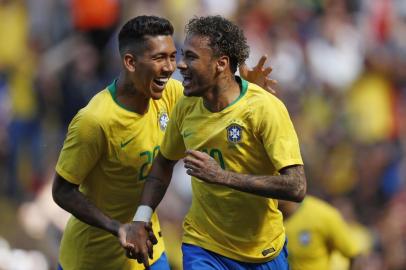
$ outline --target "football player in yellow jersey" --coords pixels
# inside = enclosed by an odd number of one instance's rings
[[[244,62],[248,56],[248,48],[242,31],[234,24],[218,15],[191,19],[186,27],[186,37],[183,50],[183,57],[178,66],[184,78],[183,84],[185,97],[181,98],[173,112],[160,150],[153,164],[142,194],[142,198],[134,219],[136,227],[127,240],[134,244],[133,252],[144,258],[148,257],[147,232],[144,228],[150,220],[153,211],[162,199],[169,184],[174,164],[177,160],[184,158],[187,173],[192,176],[192,204],[184,222],[184,233],[182,249],[184,269],[190,270],[211,269],[262,269],[288,269],[285,232],[281,213],[277,207],[277,199],[282,199],[300,202],[304,197],[306,190],[306,181],[297,137],[292,123],[285,107],[281,101],[258,86],[234,76],[238,65]]]
[[[101,92],[94,96],[87,106],[78,112],[70,124],[67,136],[57,164],[53,188],[53,196],[58,205],[73,214],[66,227],[61,244],[59,269],[69,270],[102,269],[144,269],[141,264],[127,258],[123,248],[127,248],[126,235],[131,228],[131,221],[140,198],[140,194],[153,160],[157,153],[172,110],[178,99],[182,96],[183,88],[179,82],[169,78],[175,70],[175,59],[176,51],[172,37],[173,28],[168,20],[152,16],[139,16],[127,22],[119,32],[119,48],[122,60],[123,70],[118,79]],[[157,243],[153,248],[154,256],[147,264],[151,263],[154,270],[168,269],[168,264],[166,259],[157,216],[152,217],[152,228],[158,241],[151,235],[150,250],[152,242]],[[265,77],[271,69],[262,69],[265,59],[264,57],[253,70],[244,69],[242,74],[270,88],[273,81]],[[136,258],[130,254],[126,255],[131,258]]]
[[[346,223],[337,209],[325,202],[315,197],[308,195],[301,204],[285,201],[281,201],[279,206],[284,215],[286,232],[289,240],[288,248],[289,256],[289,262],[292,270],[325,270],[329,269],[330,256],[333,251],[338,251],[346,257],[351,259],[351,264],[355,267],[355,260],[360,253],[360,248],[357,243],[352,237],[352,235]]]
[[[134,215],[142,188],[154,157],[157,153],[172,109],[182,93],[181,83],[170,78],[176,67],[176,49],[172,38],[173,28],[168,20],[152,16],[139,16],[127,22],[121,29],[118,37],[123,69],[117,80],[105,89],[94,96],[87,106],[79,111],[70,124],[67,136],[57,164],[53,188],[53,196],[56,203],[73,215],[67,224],[60,247],[59,268],[65,270],[106,269],[145,269],[137,261],[127,258],[123,248],[126,248],[126,233],[130,228],[130,222]],[[151,244],[157,240],[154,250],[154,257],[151,262],[155,269],[169,269],[164,250],[163,240],[160,236],[159,221],[154,213],[153,220],[153,230],[157,239],[151,238]]]

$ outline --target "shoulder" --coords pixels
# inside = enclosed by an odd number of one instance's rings
[[[95,95],[89,102],[86,106],[79,110],[72,121],[72,123],[80,124],[84,126],[85,125],[92,127],[93,126],[100,126],[106,119],[106,115],[109,115],[109,104],[112,99],[110,93],[105,89]]]
[[[183,88],[182,83],[178,80],[171,78],[168,81],[168,82],[166,86],[167,87],[172,89],[183,90]]]
[[[164,94],[164,96],[173,99],[179,99],[182,95],[183,97],[183,87],[180,81],[170,78],[167,83],[165,87]]]
[[[287,109],[283,102],[278,98],[272,94],[263,89],[257,85],[249,83],[247,93],[246,100],[246,107],[250,112],[250,114],[254,122],[259,127],[263,125],[277,125],[279,126],[290,125],[291,120]],[[260,131],[263,129],[260,127]]]
[[[161,99],[154,101],[158,104],[164,105],[167,108],[168,112],[171,112],[176,104],[183,95],[183,88],[182,84],[178,81],[177,80],[170,78],[172,79],[169,79],[166,85]]]
[[[179,100],[175,107],[175,111],[179,114],[183,114],[183,115],[187,114],[193,110],[199,103],[201,99],[200,97],[192,97],[182,96]]]
[[[256,105],[254,106],[263,110],[273,111],[278,110],[286,110],[286,107],[282,101],[274,95],[268,92],[259,86],[257,85],[252,83],[248,83],[247,97],[249,101],[249,103],[254,104]]]

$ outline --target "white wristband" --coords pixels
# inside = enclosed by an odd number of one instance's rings
[[[137,209],[136,213],[133,219],[133,221],[137,221],[150,222],[153,211],[153,210],[150,206],[144,205],[140,205]]]

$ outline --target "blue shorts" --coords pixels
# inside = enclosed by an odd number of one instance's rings
[[[167,259],[165,252],[164,252],[159,259],[152,264],[150,268],[152,270],[170,270],[169,263]],[[58,266],[57,270],[63,270],[63,269],[59,263]]]
[[[194,245],[182,243],[183,260],[183,268],[189,270],[259,270],[289,270],[289,264],[288,266],[287,255],[288,257],[286,242],[282,250],[278,256],[272,260],[268,262],[262,263],[246,263],[237,261],[223,256]]]

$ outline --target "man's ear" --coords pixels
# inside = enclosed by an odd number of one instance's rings
[[[125,67],[129,72],[134,72],[136,68],[136,57],[129,53],[125,53],[122,59]]]
[[[228,68],[229,68],[230,63],[229,58],[228,56],[222,56],[220,57],[219,57],[217,61],[216,70],[219,72],[223,72]]]

